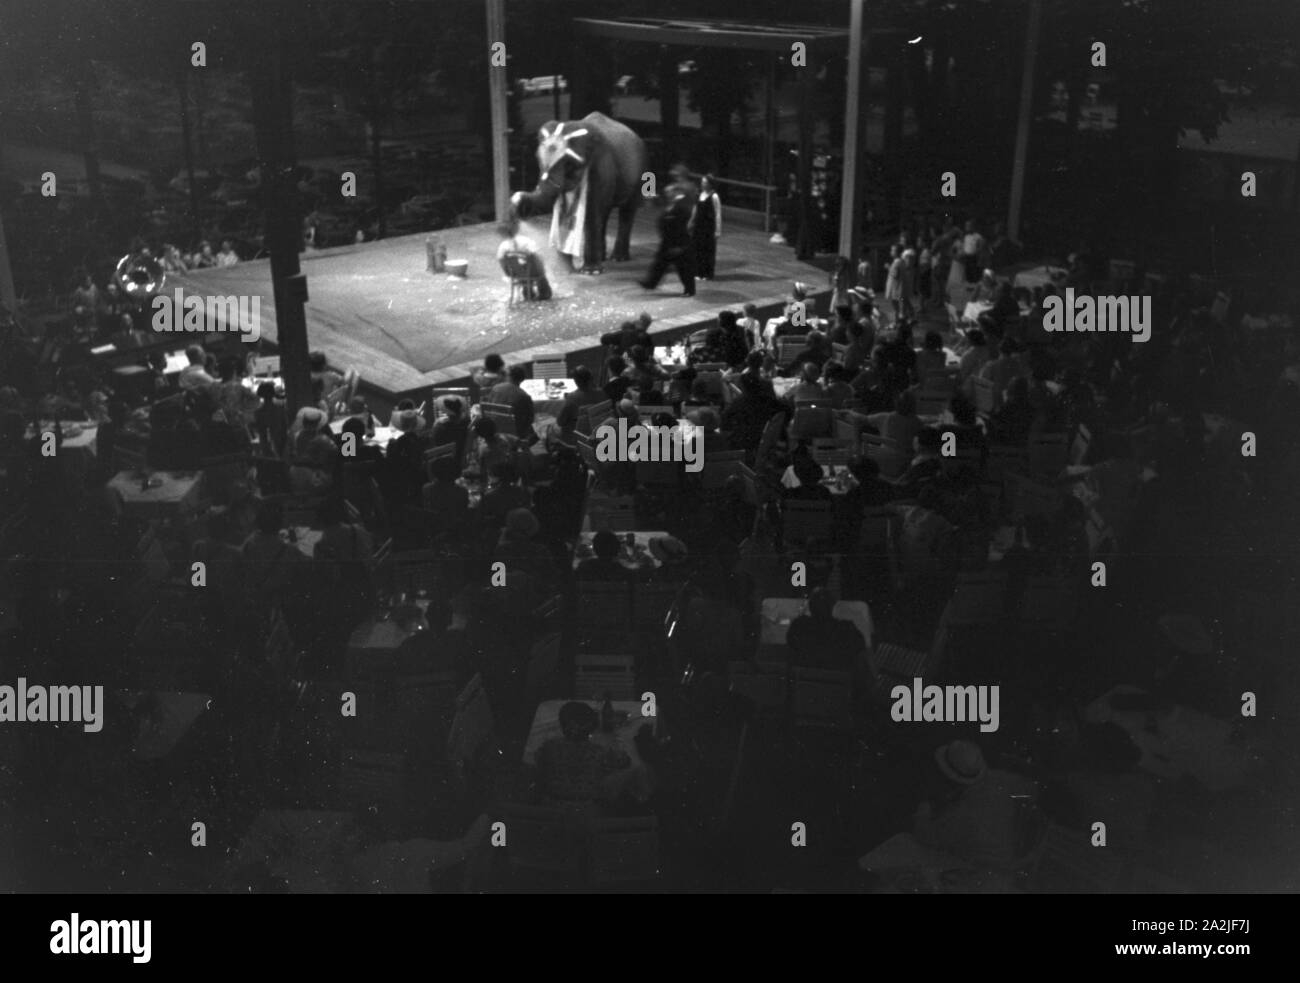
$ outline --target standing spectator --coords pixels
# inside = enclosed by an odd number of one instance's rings
[[[432,430],[432,441],[431,446],[436,447],[450,444],[456,447],[454,458],[458,469],[463,465],[468,437],[469,422],[464,413],[464,404],[459,398],[449,397],[441,400],[441,407],[445,416],[436,422]],[[408,403],[409,408],[413,409],[413,405],[408,401],[403,401]]]
[[[261,453],[265,456],[280,457],[284,455],[287,430],[287,411],[284,403],[276,398],[276,388],[273,382],[263,382],[258,386],[257,396],[261,403],[254,413],[254,427],[261,449]]]
[[[74,318],[74,334],[80,340],[88,340],[95,333],[96,319],[102,302],[100,293],[88,271],[82,277],[80,283],[73,293],[71,298]]]
[[[752,303],[746,303],[743,307],[744,318],[738,323],[745,334],[749,349],[753,351],[763,348],[762,326],[757,317],[757,306]]]
[[[692,235],[699,280],[712,280],[715,276],[717,242],[721,235],[722,227],[721,201],[716,191],[714,176],[710,174],[702,178],[694,215],[692,219]]]
[[[961,256],[965,281],[969,284],[978,283],[985,265],[986,240],[978,231],[977,226],[974,220],[968,220],[965,226],[965,234],[961,242]]]
[[[885,298],[892,306],[896,321],[902,317],[903,279],[904,262],[900,246],[896,244],[890,247],[889,262],[885,288]]]
[[[739,326],[736,312],[732,310],[723,310],[717,317],[722,330],[721,347],[722,360],[730,367],[737,367],[744,363],[749,351],[749,346],[745,332]]]
[[[535,412],[533,399],[520,386],[527,376],[527,371],[523,365],[510,366],[506,379],[492,386],[486,397],[488,402],[510,406],[514,414],[517,436],[530,446],[539,440],[534,428]]]
[[[505,380],[505,363],[501,356],[495,353],[490,353],[485,357],[483,367],[472,374],[472,379],[480,392],[487,393],[492,387]]]
[[[207,389],[215,384],[216,380],[206,369],[206,353],[200,345],[192,345],[186,348],[186,355],[189,364],[179,373],[178,384],[181,389],[188,391]]]
[[[203,240],[199,245],[198,251],[191,257],[190,266],[193,269],[213,268],[219,265],[217,256],[214,253],[210,242]]]

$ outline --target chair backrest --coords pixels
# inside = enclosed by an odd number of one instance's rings
[[[1064,633],[1071,628],[1077,609],[1077,592],[1067,580],[1052,576],[1035,576],[1029,578],[1021,598],[1018,614],[1018,620],[1022,626],[1030,629],[1052,633]]]
[[[562,354],[540,355],[533,359],[533,378],[542,380],[565,379],[569,377],[566,361],[566,357]]]
[[[680,590],[677,584],[651,583],[635,586],[631,596],[633,629],[639,632],[647,631],[654,632],[656,639],[665,628],[666,619]]]
[[[861,448],[864,456],[876,461],[881,476],[887,478],[896,478],[905,471],[910,460],[909,453],[894,440],[877,434],[863,434],[861,440]]]
[[[916,413],[917,417],[938,417],[943,415],[948,407],[951,397],[948,393],[941,391],[933,391],[923,390],[917,394],[915,399]]]
[[[725,452],[727,456],[720,454],[707,458],[700,474],[703,487],[707,490],[716,490],[724,487],[728,478],[735,474],[743,475],[748,471],[752,476],[752,472],[743,462],[743,452]],[[741,457],[730,457],[734,453],[739,453]]]
[[[635,530],[637,525],[634,496],[594,498],[589,502],[588,511],[593,532],[608,530],[614,532],[625,532]]]
[[[731,691],[742,695],[751,700],[759,711],[769,711],[785,707],[787,698],[787,668],[784,664],[732,662],[727,665]]]
[[[529,253],[523,251],[507,251],[502,258],[502,268],[512,280],[523,280],[536,279],[530,273]]]
[[[888,555],[898,522],[898,514],[888,509],[870,509],[863,517],[858,534],[858,550],[869,556],[884,556]]]
[[[362,814],[377,812],[383,826],[390,828],[398,823],[405,805],[406,758],[400,754],[345,749],[341,754],[340,766],[339,791],[344,803],[352,810]]]
[[[462,769],[476,757],[482,747],[491,739],[495,724],[481,676],[476,674],[456,698],[456,707],[447,739],[448,759]]]
[[[985,415],[991,415],[999,409],[1001,404],[1001,394],[994,381],[978,376],[971,378],[973,402],[978,413]]]
[[[991,481],[1003,482],[1008,474],[1021,474],[1027,471],[1029,466],[1028,452],[1026,448],[1012,445],[990,445],[986,461],[986,477]]]
[[[424,452],[423,459],[426,465],[436,460],[444,458],[454,458],[456,450],[456,444],[445,444],[432,447],[428,449]]]
[[[629,583],[607,583],[596,581],[579,581],[576,588],[576,606],[575,617],[579,628],[611,628],[628,629],[631,622],[631,591]]]
[[[557,632],[546,635],[535,643],[532,648],[526,675],[527,690],[533,694],[550,695],[557,682],[561,649],[561,635]]]
[[[1067,463],[1069,452],[1065,433],[1031,435],[1028,444],[1029,467],[1035,473],[1054,479],[1060,473]]]
[[[926,372],[921,381],[921,386],[923,391],[944,395],[950,398],[955,390],[955,379],[953,373],[948,371],[939,371],[937,372]]]
[[[419,549],[392,553],[392,589],[394,593],[414,594],[422,590],[433,594],[443,585],[443,552],[435,550]]]
[[[628,655],[577,654],[575,658],[575,676],[574,691],[576,699],[603,700],[607,695],[614,700],[636,700],[634,672],[634,656]]]
[[[796,725],[842,730],[852,730],[852,678],[850,673],[791,666],[791,714]]]
[[[814,438],[812,442],[811,455],[815,462],[823,466],[847,465],[853,456],[853,444],[849,441],[837,438]]]
[[[656,879],[660,875],[658,820],[653,816],[622,818],[599,818],[592,821],[588,846],[588,882],[593,886],[616,883],[645,882]]]
[[[1006,587],[1006,574],[990,571],[959,573],[956,586],[941,618],[941,624],[948,626],[994,624],[1001,620]]]
[[[785,336],[776,339],[776,362],[783,368],[788,367],[789,363],[796,355],[807,347],[807,335]]]
[[[1012,516],[1020,518],[1036,515],[1053,515],[1063,507],[1061,494],[1055,486],[1045,484],[1030,477],[1013,473],[1004,475],[1004,482],[1009,506]]]
[[[515,803],[503,803],[501,813],[509,834],[507,843],[509,860],[511,867],[560,873],[577,874],[581,869],[585,852],[583,839],[577,834],[567,814],[558,809]]]
[[[1081,466],[1086,461],[1091,444],[1092,436],[1090,429],[1085,424],[1079,424],[1073,440],[1071,444],[1068,463],[1074,466]]]
[[[676,418],[677,415],[672,406],[664,405],[639,404],[637,407],[638,414],[642,422],[649,423],[654,416],[661,413],[667,414]]]
[[[512,437],[518,437],[515,414],[509,405],[486,402],[481,402],[480,407],[482,415],[495,423],[499,433]]]
[[[579,433],[590,436],[595,434],[598,427],[606,421],[613,418],[612,401],[604,400],[598,403],[589,404],[580,408],[579,413],[579,418],[576,429]]]
[[[891,643],[883,643],[874,647],[870,653],[869,662],[874,672],[879,676],[909,681],[918,676],[923,677],[930,661],[930,653]]]
[[[792,440],[819,437],[831,437],[833,430],[833,409],[829,406],[808,404],[796,406],[793,418],[790,425],[789,435]]]
[[[787,499],[782,504],[783,526],[783,538],[786,543],[810,541],[814,539],[825,539],[829,537],[834,517],[832,502],[791,499]]]

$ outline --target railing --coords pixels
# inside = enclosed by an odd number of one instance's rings
[[[763,204],[764,231],[769,234],[772,230],[772,196],[778,190],[777,186],[725,178],[715,177],[713,182],[720,186],[729,186],[762,192]],[[691,178],[697,182],[705,175],[692,173]]]

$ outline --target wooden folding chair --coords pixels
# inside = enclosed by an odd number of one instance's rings
[[[791,679],[791,715],[796,726],[826,729],[837,731],[847,731],[853,729],[852,708],[852,673],[792,666],[790,671]]]
[[[602,700],[607,697],[613,700],[636,700],[639,694],[635,693],[634,660],[633,655],[613,655],[579,654],[575,656],[575,682],[574,687],[575,699]]]
[[[776,339],[776,349],[775,353],[778,366],[784,369],[789,367],[791,361],[796,355],[807,347],[807,334],[797,336],[784,336]]]
[[[792,441],[805,438],[830,437],[833,432],[833,412],[830,406],[810,404],[801,404],[796,406],[789,428],[789,436]]]
[[[785,664],[767,663],[729,662],[728,669],[731,691],[742,695],[751,700],[758,712],[763,715],[785,710],[787,698],[787,682],[788,670]]]
[[[880,475],[887,479],[897,478],[906,471],[910,458],[908,452],[893,439],[874,434],[863,434],[861,440],[861,451],[864,456],[876,461]]]
[[[815,539],[828,539],[832,529],[834,517],[833,504],[829,502],[808,500],[788,499],[782,503],[783,529],[783,539],[786,544],[797,543],[806,543]]]
[[[592,886],[622,883],[644,883],[657,879],[660,874],[658,818],[651,815],[642,817],[620,818],[598,818],[592,822],[588,848],[588,883]]]
[[[534,358],[532,365],[534,379],[545,380],[561,380],[569,378],[566,361],[566,357],[562,354],[553,354],[551,355],[539,355]]]
[[[579,635],[594,631],[604,634],[629,631],[631,622],[631,589],[629,583],[607,583],[596,581],[578,581],[576,589],[575,625]]]
[[[665,622],[680,590],[677,584],[650,583],[636,586],[631,594],[632,616],[631,624],[634,631],[642,635],[648,634],[656,638],[661,637],[665,629]]]
[[[583,872],[586,850],[585,838],[571,817],[560,809],[507,802],[502,805],[501,814],[507,830],[507,853],[511,868],[578,876]]]
[[[840,465],[847,465],[853,457],[853,442],[835,438],[814,438],[811,447],[811,456],[816,463],[824,467]]]
[[[582,406],[579,411],[579,418],[576,428],[578,433],[591,437],[595,435],[600,426],[608,420],[613,419],[612,401],[604,400],[598,403]]]
[[[1052,433],[1035,435],[1030,437],[1028,444],[1029,465],[1031,472],[1053,479],[1059,475],[1066,465],[1069,453],[1065,434]]]
[[[499,434],[511,437],[518,437],[516,420],[513,410],[509,405],[486,402],[480,402],[480,410],[484,418],[490,419],[495,423]]]
[[[973,376],[971,380],[973,401],[978,414],[988,417],[995,413],[1001,406],[1001,393],[993,381],[979,376]]]
[[[591,522],[591,528],[593,532],[605,530],[616,532],[634,531],[637,525],[634,496],[623,496],[594,499],[589,504],[588,512]]]

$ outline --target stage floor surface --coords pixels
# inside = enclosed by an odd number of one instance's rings
[[[796,260],[792,246],[770,244],[765,232],[731,225],[720,238],[715,280],[698,283],[696,297],[683,297],[680,282],[672,271],[652,293],[637,284],[647,272],[657,240],[653,213],[642,211],[633,230],[630,263],[607,263],[601,276],[570,274],[546,243],[549,220],[533,219],[522,230],[543,252],[554,293],[552,301],[509,304],[509,288],[494,257],[500,241],[490,223],[303,253],[300,259],[309,297],[306,309],[310,349],[325,352],[332,366],[359,369],[363,382],[394,395],[466,377],[488,353],[497,352],[509,362],[539,351],[571,352],[598,346],[599,336],[646,310],[660,327],[707,322],[723,309],[779,300],[797,279],[822,290],[827,275],[815,266]],[[169,276],[166,293],[179,286],[186,294],[260,296],[262,337],[277,340],[269,260]],[[428,273],[425,242],[430,234],[442,238],[449,258],[468,260],[468,278]]]

